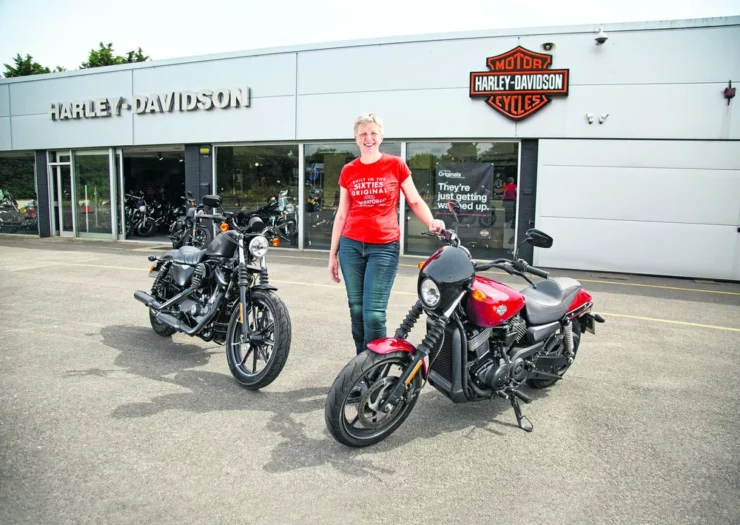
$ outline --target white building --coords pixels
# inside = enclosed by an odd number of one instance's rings
[[[597,25],[416,36],[230,53],[0,80],[0,190],[5,185],[3,167],[23,156],[34,161],[38,203],[38,234],[122,239],[125,194],[141,190],[149,200],[159,189],[174,199],[187,188],[200,195],[216,191],[224,195],[226,207],[257,206],[282,187],[289,188],[297,207],[298,249],[327,248],[340,166],[359,153],[351,138],[353,119],[361,112],[372,111],[385,117],[385,151],[404,157],[412,168],[415,182],[433,208],[449,193],[475,204],[460,228],[478,258],[500,257],[531,224],[555,237],[554,247],[528,254],[538,266],[547,267],[740,280],[740,119],[731,117],[738,103],[729,84],[740,83],[740,17],[607,25],[597,42]],[[402,247],[406,254],[428,255],[437,244],[420,236],[420,224],[404,213]],[[517,205],[501,202],[502,186],[510,176],[517,181]],[[461,174],[454,190],[440,172]],[[516,209],[515,231],[506,221]]]

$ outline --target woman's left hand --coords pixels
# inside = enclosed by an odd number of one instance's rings
[[[446,226],[444,222],[443,221],[438,219],[434,219],[429,226],[429,231],[433,233],[439,233],[443,230],[444,230]]]

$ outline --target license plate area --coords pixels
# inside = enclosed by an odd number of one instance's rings
[[[596,322],[593,316],[589,314],[588,313],[585,317],[585,323],[586,331],[590,333],[595,335],[596,333]]]

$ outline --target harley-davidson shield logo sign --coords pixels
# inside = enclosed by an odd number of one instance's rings
[[[487,97],[486,101],[492,108],[513,120],[522,120],[544,107],[553,95],[568,96],[569,69],[549,69],[553,56],[534,52],[519,46],[505,53],[487,58],[487,64],[490,71],[470,73],[469,97]]]

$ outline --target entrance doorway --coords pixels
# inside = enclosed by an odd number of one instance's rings
[[[113,227],[117,222],[117,214],[115,193],[117,174],[117,155],[113,149],[105,150],[71,151],[51,151],[47,152],[48,175],[52,206],[52,231],[54,235],[66,237],[93,238],[109,238],[115,240],[117,233]]]
[[[184,202],[182,198],[185,194],[185,177],[184,146],[149,146],[122,149],[122,169],[119,183],[124,223],[122,239],[139,241],[170,242],[168,236],[170,226],[180,214]]]

